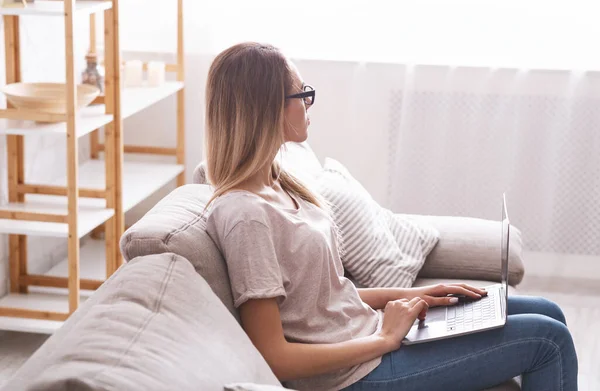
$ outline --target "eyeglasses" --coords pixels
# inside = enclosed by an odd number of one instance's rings
[[[303,92],[291,95],[285,97],[285,99],[299,98],[303,99],[305,104],[308,106],[314,104],[315,98],[315,91],[313,87],[305,84],[303,87]]]

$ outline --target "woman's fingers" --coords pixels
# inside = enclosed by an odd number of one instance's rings
[[[476,299],[480,298],[483,296],[480,294],[475,292],[461,286],[457,285],[448,285],[446,291],[447,294],[460,294]]]
[[[458,298],[454,297],[432,297],[428,300],[430,307],[439,306],[445,306],[454,305],[458,303]]]
[[[410,308],[414,307],[418,302],[422,300],[419,296],[412,298],[408,303]]]
[[[412,307],[410,311],[416,312],[420,315],[418,316],[423,315],[423,319],[426,312],[429,307],[428,303],[425,300],[418,297],[414,297],[408,304]]]
[[[487,295],[487,291],[485,289],[479,288],[466,284],[462,283],[464,284],[458,284],[456,285],[461,286],[466,289],[474,292],[479,294],[483,296]]]

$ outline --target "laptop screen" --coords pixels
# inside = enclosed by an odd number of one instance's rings
[[[508,268],[509,246],[510,228],[510,224],[507,211],[506,198],[506,194],[503,192],[502,219],[501,247],[501,259],[502,263],[501,267],[502,277],[502,284],[505,291],[505,300],[507,300],[508,292]]]

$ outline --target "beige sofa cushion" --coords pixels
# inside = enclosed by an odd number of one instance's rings
[[[185,185],[176,189],[156,204],[145,216],[126,231],[120,241],[121,251],[126,261],[133,259],[140,256],[170,252],[180,255],[190,261],[195,269],[207,282],[231,313],[239,322],[239,315],[233,305],[233,301],[226,264],[220,252],[205,230],[206,220],[203,214],[206,203],[212,194],[211,188],[207,185]]]
[[[277,386],[281,385],[239,325],[187,260],[174,254],[165,253],[135,259],[124,266],[93,295],[94,301],[77,312],[85,312],[85,316],[73,316],[48,342],[52,350],[38,351],[6,389],[17,390],[166,390],[223,391],[225,384],[245,382]]]
[[[501,261],[500,257],[501,233],[500,215],[498,221],[466,217],[452,216],[441,216],[407,215],[417,220],[428,222],[439,231],[440,237],[437,244],[428,256],[423,267],[419,273],[419,277],[486,280],[498,282],[501,278]],[[511,224],[509,254],[509,284],[515,286],[522,281],[524,274],[524,267],[522,257],[522,241],[520,229]]]

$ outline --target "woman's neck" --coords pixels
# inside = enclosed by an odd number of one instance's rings
[[[273,189],[277,190],[280,186],[275,178],[273,178],[272,171],[272,165],[270,164],[262,168],[256,173],[245,181],[236,187],[257,193],[262,193],[266,191],[272,191]]]

